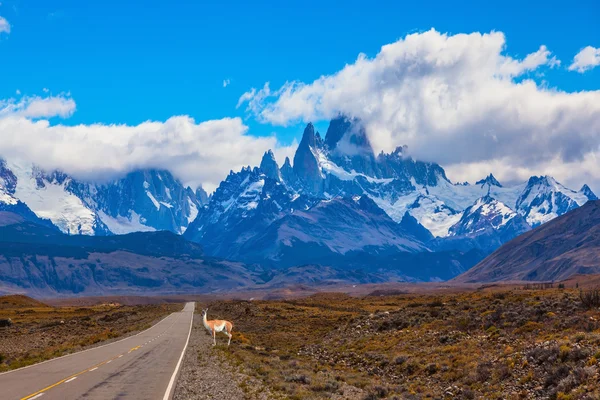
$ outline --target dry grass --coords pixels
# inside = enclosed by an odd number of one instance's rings
[[[123,306],[116,304],[106,304],[84,307],[52,307],[24,296],[0,296],[0,319],[11,319],[12,327],[0,327],[0,372],[25,366],[83,349],[98,343],[148,328],[156,320],[182,308],[181,304],[161,305]]]
[[[218,350],[248,372],[262,380],[270,389],[286,398],[299,399],[342,398],[370,399],[387,398],[452,398],[461,399],[484,398],[521,399],[539,398],[562,399],[600,399],[597,364],[600,359],[600,311],[596,308],[590,309],[581,302],[578,291],[551,288],[544,290],[513,290],[505,292],[481,292],[446,295],[412,295],[353,297],[338,294],[319,295],[304,299],[287,301],[225,301],[209,304],[211,318],[226,318],[234,321],[234,339],[230,348],[218,346]]]

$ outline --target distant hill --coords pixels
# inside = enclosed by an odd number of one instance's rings
[[[0,309],[30,308],[38,307],[42,307],[46,308],[50,307],[50,306],[39,301],[24,295],[7,295],[5,296],[0,296]]]
[[[584,205],[546,223],[533,230],[519,236],[501,247],[470,270],[454,279],[457,282],[488,282],[516,280],[533,281],[556,281],[566,279],[576,274],[595,274],[600,273],[600,201],[596,200],[588,202]]]
[[[125,235],[104,237],[98,236],[68,236],[54,229],[27,221],[17,215],[5,212],[0,215],[0,293],[25,293],[38,297],[50,297],[79,295],[196,293],[235,289],[264,282],[261,275],[265,272],[258,268],[250,268],[243,264],[225,261],[204,256],[201,246],[186,240],[180,236],[168,231],[150,232],[139,232]]]

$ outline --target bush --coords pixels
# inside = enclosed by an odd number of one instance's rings
[[[583,291],[585,290],[580,290],[580,299],[583,306],[588,309],[593,308],[600,307],[600,288],[594,288],[594,289]]]
[[[291,382],[296,383],[305,384],[307,385],[311,383],[310,378],[305,375],[290,375],[292,376],[287,376],[283,379],[287,382]]]

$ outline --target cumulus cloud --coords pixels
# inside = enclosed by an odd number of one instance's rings
[[[505,35],[500,32],[447,35],[433,30],[409,35],[383,47],[373,59],[360,54],[355,62],[330,75],[323,76],[311,83],[292,81],[275,90],[267,82],[262,89],[251,89],[240,97],[238,106],[246,104],[246,110],[260,121],[284,126],[295,123],[329,119],[341,113],[362,120],[376,150],[392,151],[396,146],[407,144],[411,154],[419,159],[437,162],[458,174],[480,177],[492,166],[503,166],[500,178],[515,174],[509,171],[525,171],[520,175],[551,172],[564,181],[571,173],[570,168],[596,156],[600,143],[600,90],[569,93],[537,84],[531,77],[544,69],[558,66],[561,62],[543,45],[523,58],[508,56]],[[589,171],[600,183],[600,171]]]
[[[275,136],[257,138],[248,134],[248,129],[239,118],[227,118],[196,123],[192,118],[185,116],[174,116],[163,122],[145,122],[138,125],[113,125],[100,124],[68,126],[63,124],[52,124],[46,119],[32,119],[42,116],[69,114],[75,109],[75,105],[62,107],[63,101],[72,99],[30,98],[20,101],[11,100],[0,102],[0,158],[31,162],[46,170],[59,169],[79,179],[99,181],[120,177],[133,170],[143,168],[167,169],[184,182],[194,187],[201,184],[208,190],[214,190],[231,169],[237,170],[246,165],[258,165],[264,152],[270,148],[280,155],[289,154],[294,147],[279,146]]]
[[[582,73],[599,65],[600,65],[600,48],[595,48],[591,46],[587,46],[578,53],[575,56],[572,63],[568,69],[571,71],[576,71]]]
[[[11,29],[11,27],[7,20],[4,17],[0,16],[0,33],[10,33]]]
[[[71,116],[74,112],[76,108],[76,103],[70,96],[61,94],[57,96],[42,97],[38,96],[24,96],[19,99],[0,100],[0,117],[7,116],[20,116],[33,119],[59,117],[65,118]],[[17,94],[21,93],[17,89]]]

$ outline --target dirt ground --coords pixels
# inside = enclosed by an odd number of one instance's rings
[[[226,346],[227,337],[222,334],[218,335],[217,340],[218,345],[214,348],[212,338],[202,323],[202,318],[199,313],[201,309],[201,305],[197,307],[191,337],[177,382],[174,395],[174,400],[235,399],[257,399],[264,400],[274,398],[281,398],[281,396],[274,397],[261,381],[247,374],[240,364],[232,363],[223,355],[231,348]]]
[[[273,397],[296,399],[545,399],[600,399],[599,363],[600,356],[600,304],[590,305],[583,302],[577,289],[549,288],[529,285],[508,290],[486,290],[444,294],[406,294],[353,297],[342,294],[320,294],[303,299],[262,301],[216,301],[208,305],[210,318],[231,320],[234,324],[234,337],[231,347],[218,346],[215,350],[231,365],[260,381]]]

